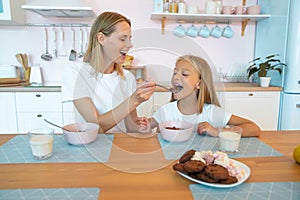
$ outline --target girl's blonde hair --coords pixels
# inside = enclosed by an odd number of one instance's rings
[[[176,64],[180,61],[185,61],[190,63],[199,73],[199,79],[201,80],[200,84],[200,88],[197,95],[198,95],[197,100],[198,98],[198,114],[202,113],[204,104],[212,104],[216,105],[220,107],[220,105],[215,89],[211,69],[207,61],[200,57],[191,55],[186,55],[179,57],[178,60],[177,59]]]
[[[118,13],[114,12],[103,12],[103,13],[99,15],[92,25],[89,37],[89,42],[88,47],[84,56],[83,61],[88,63],[94,68],[95,72],[101,72],[105,66],[104,67],[103,58],[103,49],[102,45],[98,42],[97,35],[100,31],[101,32],[106,36],[108,36],[116,30],[115,26],[117,23],[125,21],[126,22],[131,26],[131,23],[129,19]],[[124,74],[122,65],[117,65],[116,63],[115,68],[117,72],[120,76],[123,76]]]

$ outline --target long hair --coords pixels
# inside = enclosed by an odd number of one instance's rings
[[[89,42],[88,47],[84,56],[83,61],[88,63],[94,68],[95,72],[98,72],[102,70],[104,66],[103,59],[103,49],[102,45],[98,42],[97,35],[100,31],[101,32],[106,36],[108,36],[116,30],[116,27],[115,27],[117,23],[125,21],[126,22],[131,26],[131,23],[129,19],[128,19],[124,16],[118,13],[114,12],[104,12],[98,16],[92,25],[89,37]],[[119,75],[122,76],[124,75],[123,69],[122,65],[115,65],[116,70]]]
[[[177,63],[180,61],[186,61],[190,63],[199,73],[199,78],[201,81],[200,86],[200,90],[199,88],[197,96],[198,108],[198,114],[202,113],[204,104],[212,104],[216,105],[220,107],[220,105],[215,89],[211,69],[207,61],[200,57],[191,55],[185,55],[180,57],[179,57],[176,62]]]

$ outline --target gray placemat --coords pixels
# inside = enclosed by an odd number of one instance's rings
[[[0,190],[0,199],[7,200],[97,200],[99,195],[100,189],[98,188],[36,188],[34,189],[16,189]]]
[[[43,160],[37,160],[33,158],[32,153],[30,147],[28,135],[17,135],[7,142],[0,147],[0,163],[35,163],[58,162],[107,162],[109,158],[110,153],[114,136],[115,135],[98,134],[96,140],[92,143],[86,145],[78,146],[71,145],[67,143],[64,139],[63,135],[55,135],[54,138],[53,151],[53,155],[49,159]]]
[[[216,188],[203,185],[199,184],[191,184],[189,187],[195,200],[207,200],[205,199],[214,200],[221,200],[225,199],[230,200],[300,200],[300,182],[262,182],[260,183],[246,183],[230,188]]]
[[[200,135],[193,133],[192,137],[186,142],[175,143],[171,143],[163,139],[159,132],[158,137],[159,141],[165,157],[168,160],[174,160],[178,159],[188,150],[193,149],[198,151],[205,150],[217,151],[219,146],[219,140],[217,137],[213,137]],[[282,156],[282,154],[268,145],[261,141],[255,137],[246,137],[241,139],[238,153],[228,154],[229,158],[250,157],[273,156]]]

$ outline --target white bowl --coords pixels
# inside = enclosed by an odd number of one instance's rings
[[[64,137],[67,142],[74,145],[82,145],[91,143],[95,141],[97,137],[99,126],[98,124],[90,123],[72,123],[74,124],[69,124],[64,126],[65,129],[72,131],[72,132],[67,131],[63,130]]]
[[[168,121],[164,122],[161,122],[159,125],[160,132],[164,140],[171,142],[182,142],[186,141],[191,137],[193,129],[193,124],[183,121]],[[168,128],[173,128],[173,127],[177,128],[180,130],[170,129]]]

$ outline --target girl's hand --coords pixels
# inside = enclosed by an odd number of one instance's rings
[[[213,127],[207,122],[202,122],[198,124],[198,131],[197,129],[199,135],[207,133],[208,134],[211,136],[215,137],[218,136],[218,129],[217,129]]]
[[[150,131],[150,120],[146,117],[140,117],[137,119],[138,131],[141,133],[149,133]]]

